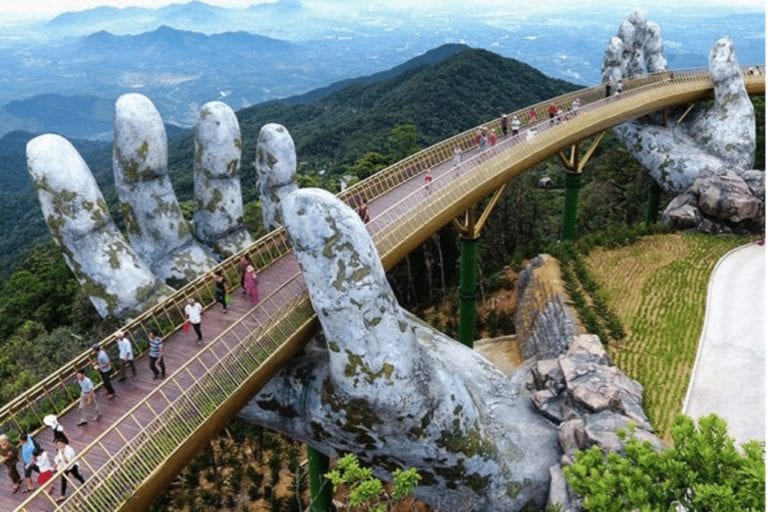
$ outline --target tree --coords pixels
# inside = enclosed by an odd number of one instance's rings
[[[679,414],[672,428],[674,446],[660,452],[654,451],[648,442],[641,443],[628,432],[622,433],[625,444],[625,454],[611,453],[605,454],[597,447],[577,453],[575,462],[565,469],[566,478],[573,490],[584,498],[583,505],[586,511],[606,512],[634,510],[640,511],[679,510],[708,512],[751,511],[765,510],[765,475],[764,446],[755,440],[742,444],[742,452],[734,446],[734,440],[728,436],[726,422],[715,415],[700,418],[697,426],[691,418]]]
[[[407,470],[396,469],[392,474],[392,485],[388,491],[382,482],[374,476],[371,468],[361,467],[357,458],[354,454],[348,454],[337,461],[336,467],[324,475],[331,483],[335,493],[341,488],[345,488],[345,498],[350,510],[381,512],[395,510],[397,505],[405,500],[413,491],[422,478],[413,467]]]
[[[394,127],[390,130],[388,137],[388,141],[391,149],[392,161],[399,161],[421,149],[418,142],[419,138],[419,133],[417,127],[412,124],[402,124]]]

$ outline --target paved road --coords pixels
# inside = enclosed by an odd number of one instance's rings
[[[728,421],[730,435],[739,443],[752,439],[765,441],[765,246],[750,244],[731,251],[717,264],[710,281],[707,302],[707,309],[696,361],[683,409],[684,413],[695,418],[714,412]]]

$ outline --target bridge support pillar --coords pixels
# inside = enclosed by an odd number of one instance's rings
[[[560,240],[565,241],[571,241],[575,239],[576,235],[576,225],[578,214],[578,202],[579,192],[581,185],[581,174],[565,172],[565,199]]]
[[[661,199],[662,189],[655,180],[651,179],[648,194],[648,200],[645,224],[649,226],[656,223],[658,220],[658,215]]]
[[[310,512],[333,512],[330,484],[326,482],[324,475],[329,471],[329,461],[328,457],[313,448],[308,446],[309,481],[311,497]]]
[[[574,144],[570,147],[570,151],[567,155],[562,151],[558,153],[558,157],[566,169],[565,178],[565,201],[563,213],[563,218],[560,239],[562,241],[574,240],[576,235],[576,224],[578,213],[578,200],[579,190],[581,186],[581,175],[586,165],[592,156],[604,136],[605,132],[601,132],[593,140],[584,154],[580,156],[580,148],[578,143]]]
[[[460,237],[461,243],[460,276],[459,296],[460,300],[459,331],[459,341],[471,348],[473,347],[476,315],[477,281],[477,247],[479,238],[475,237],[474,238],[463,236]]]
[[[459,341],[473,349],[476,317],[477,279],[477,245],[485,223],[501,197],[506,186],[502,186],[496,190],[480,216],[477,220],[471,207],[466,210],[463,224],[454,218],[453,224],[459,233],[461,242],[460,273],[459,295],[460,299],[459,324]]]

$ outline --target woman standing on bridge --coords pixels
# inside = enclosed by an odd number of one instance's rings
[[[258,275],[255,269],[252,265],[247,265],[246,272],[244,277],[245,289],[251,301],[254,305],[258,304],[259,300],[258,291]]]
[[[79,464],[75,463],[70,466],[76,454],[74,450],[69,443],[62,440],[56,442],[57,452],[54,459],[55,466],[58,473],[61,474],[61,493],[60,497],[56,499],[56,502],[61,502],[65,500],[68,481],[68,475],[71,475],[79,481],[81,485],[85,483],[85,478],[79,473]]]
[[[227,288],[225,278],[222,270],[217,270],[215,273],[215,296],[216,302],[222,304],[224,313],[228,313],[227,302]]]

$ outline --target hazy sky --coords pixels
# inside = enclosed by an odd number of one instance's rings
[[[102,5],[108,5],[116,7],[136,6],[145,7],[158,7],[172,3],[186,3],[186,0],[179,1],[157,0],[34,0],[30,1],[16,0],[0,0],[0,16],[19,16],[52,17],[62,12],[82,10]],[[737,6],[748,7],[764,10],[764,0],[585,0],[536,0],[535,8],[563,6],[574,7],[590,5],[595,6],[622,6],[629,10],[640,8],[646,12],[671,8],[678,9],[687,7],[710,8],[715,7],[732,8]],[[385,0],[388,7],[412,8],[414,2],[421,8],[469,7],[472,11],[482,7],[491,8],[496,7],[508,9],[520,5],[522,9],[530,10],[532,3],[522,0]],[[331,4],[335,6],[352,6],[362,8],[382,5],[380,0],[303,0],[304,4],[319,7]],[[269,3],[262,0],[203,0],[207,4],[241,8],[257,3]]]

